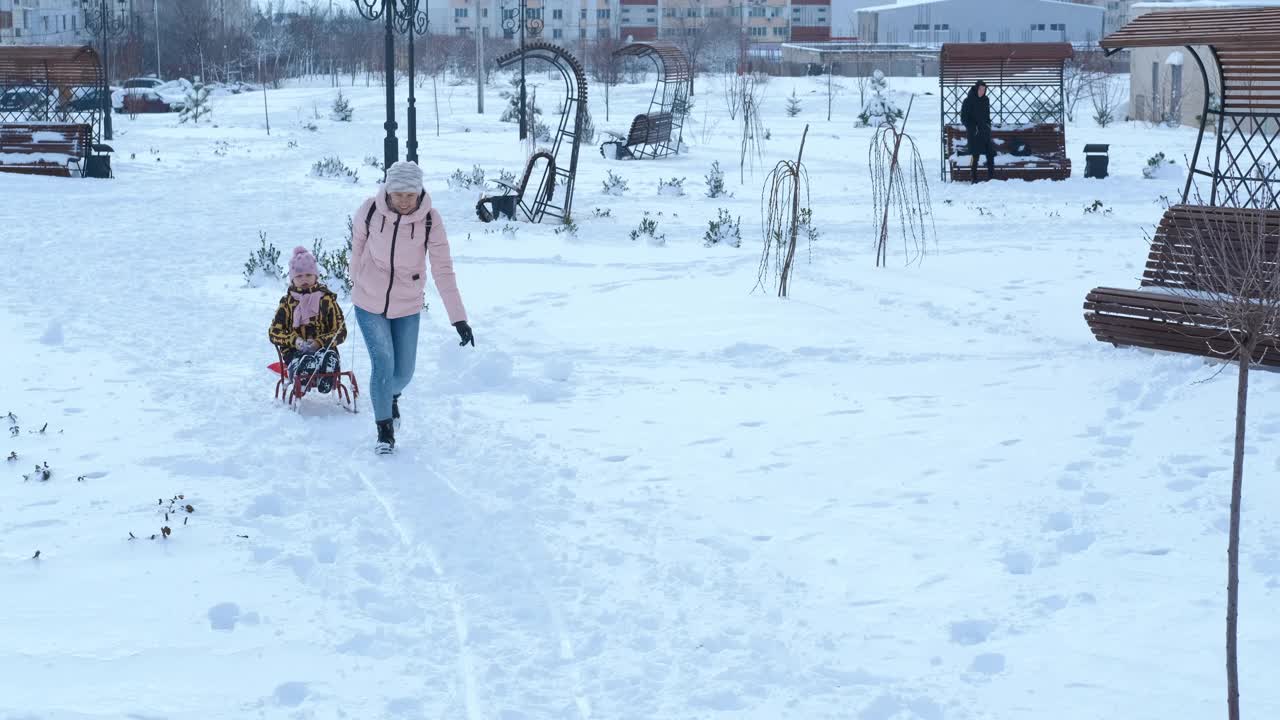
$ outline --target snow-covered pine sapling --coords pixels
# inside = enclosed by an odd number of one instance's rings
[[[622,196],[628,189],[628,184],[625,179],[615,173],[611,170],[609,170],[606,178],[603,182],[603,191],[605,195]]]
[[[714,161],[709,173],[705,176],[706,186],[706,196],[710,198],[717,198],[727,195],[724,180],[724,174],[719,165],[718,161]]]
[[[650,217],[648,212],[645,212],[643,218],[637,227],[630,232],[630,238],[634,241],[644,238],[651,245],[659,246],[665,244],[665,235],[658,232],[657,221]]]
[[[357,171],[347,166],[337,156],[329,156],[313,164],[311,172],[312,177],[339,179],[353,184],[358,182],[358,175]]]
[[[801,111],[801,103],[796,94],[794,87],[791,94],[787,99],[786,112],[789,117],[796,117]]]
[[[858,124],[862,127],[880,127],[886,125],[893,125],[904,116],[903,111],[897,107],[890,96],[888,82],[883,72],[878,69],[873,72],[869,80],[869,86],[870,96],[858,117]]]
[[[364,165],[375,169],[381,172],[386,170],[385,168],[383,160],[371,155],[364,158]]]
[[[210,114],[209,99],[210,89],[202,83],[197,83],[185,92],[184,106],[179,116],[180,123],[185,123],[189,120],[198,125],[199,119]]]
[[[683,197],[685,194],[683,187],[685,178],[673,178],[669,180],[659,179],[658,190],[658,195],[666,197]]]
[[[709,247],[716,245],[725,245],[736,248],[741,246],[740,217],[734,218],[727,209],[720,208],[718,212],[717,218],[709,221],[709,227],[704,236],[704,246]]]
[[[464,189],[470,189],[483,186],[485,181],[485,174],[482,168],[475,164],[470,172],[460,169],[456,169],[447,180],[448,187],[455,190]]]
[[[337,97],[335,98],[331,107],[331,119],[340,122],[351,122],[354,111],[348,99],[339,91]]]
[[[267,235],[265,231],[259,231],[260,247],[255,251],[251,252],[249,260],[245,263],[244,276],[248,287],[257,287],[260,282],[275,283],[286,277],[286,273],[280,263],[281,254],[278,248],[267,241]]]

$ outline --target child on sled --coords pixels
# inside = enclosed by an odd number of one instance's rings
[[[304,247],[295,247],[289,262],[290,288],[281,300],[269,330],[269,340],[277,347],[288,376],[296,382],[310,384],[310,378],[317,373],[322,373],[313,385],[322,393],[329,393],[333,388],[335,373],[340,372],[338,347],[345,339],[347,334],[344,317],[335,294],[319,281],[317,260],[314,255]]]

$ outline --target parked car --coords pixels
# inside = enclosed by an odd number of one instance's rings
[[[5,114],[22,113],[29,119],[43,120],[48,118],[56,105],[53,97],[44,88],[19,86],[5,89],[0,95],[0,112]]]
[[[185,81],[172,81],[168,82],[152,77],[130,78],[125,82],[121,90],[113,93],[112,105],[117,112],[150,113],[179,112],[185,107]]]
[[[58,110],[62,113],[98,111],[102,109],[103,101],[103,90],[99,87],[82,86],[70,88],[68,97],[59,104]]]

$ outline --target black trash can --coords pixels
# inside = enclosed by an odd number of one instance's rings
[[[111,167],[109,155],[90,155],[87,159],[85,175],[92,178],[100,178],[105,179],[113,177]]]
[[[1084,149],[1086,156],[1086,163],[1085,178],[1104,178],[1108,176],[1109,160],[1109,144],[1085,144]]]

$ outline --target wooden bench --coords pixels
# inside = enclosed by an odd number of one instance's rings
[[[1168,208],[1153,238],[1140,289],[1094,288],[1084,300],[1085,319],[1097,340],[1119,346],[1130,346],[1202,356],[1219,360],[1230,360],[1236,349],[1226,324],[1206,298],[1213,297],[1216,289],[1204,286],[1206,253],[1205,238],[1212,233],[1232,241],[1245,258],[1256,245],[1258,234],[1265,232],[1266,258],[1276,258],[1280,239],[1280,211],[1181,205]],[[1260,341],[1254,360],[1264,366],[1280,367],[1280,337],[1268,337]],[[1224,277],[1227,288],[1217,288],[1217,292],[1244,286],[1237,278]],[[1214,262],[1215,270],[1230,270],[1231,263]]]
[[[992,141],[996,156],[996,179],[1013,179],[1034,180],[1041,179],[1062,180],[1071,176],[1071,163],[1066,153],[1065,134],[1062,126],[1054,123],[1042,124],[1011,126],[992,126]],[[971,181],[971,157],[967,152],[968,138],[963,125],[945,125],[944,136],[951,177],[955,181]],[[986,156],[979,156],[979,179],[985,178]]]
[[[92,128],[85,124],[27,123],[0,123],[0,172],[4,172],[71,177],[74,164],[76,173],[83,176],[87,160],[92,152],[110,152],[110,147],[92,144]]]
[[[673,127],[673,114],[669,112],[642,114],[635,117],[625,138],[617,133],[610,133],[614,139],[601,144],[601,154],[608,158],[606,147],[612,146],[614,159],[633,158],[630,148],[638,146],[663,144],[670,141]]]

